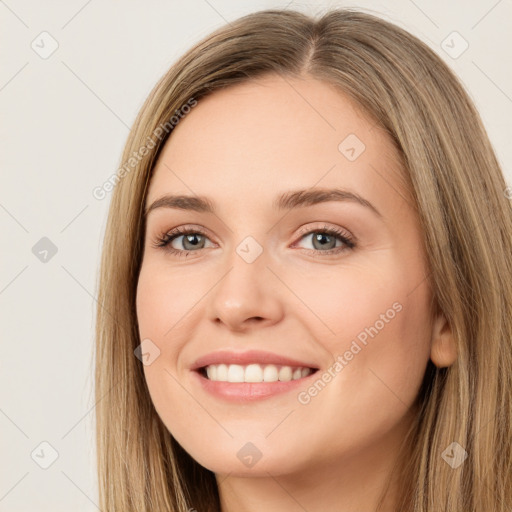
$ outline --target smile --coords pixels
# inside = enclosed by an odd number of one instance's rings
[[[310,385],[310,381],[318,370],[304,367],[292,367],[286,366],[250,364],[246,366],[219,364],[201,368],[191,372],[193,376],[193,380],[199,384],[201,389],[209,395],[227,402],[238,403],[245,403],[272,397],[303,388]],[[284,380],[279,379],[280,374]],[[211,376],[214,371],[216,376]],[[207,372],[211,372],[209,378]],[[288,379],[291,373],[292,378]]]
[[[226,350],[220,350],[201,356],[189,365],[194,384],[209,395],[226,401],[238,403],[267,398],[307,386],[314,375],[319,369],[316,362],[291,358],[287,356],[259,350],[249,350],[241,352]]]
[[[316,370],[306,367],[295,367],[283,365],[277,365],[271,364],[265,365],[254,363],[246,365],[230,364],[222,364],[212,364],[200,369],[202,375],[211,381],[219,382],[240,383],[244,382],[249,383],[278,382],[288,382],[294,380],[298,380],[309,375]]]

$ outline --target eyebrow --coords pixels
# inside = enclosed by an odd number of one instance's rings
[[[347,190],[337,188],[333,189],[317,188],[285,192],[280,195],[274,200],[273,205],[274,209],[281,210],[288,210],[306,207],[322,203],[333,201],[346,202],[344,201],[353,202],[369,209],[380,218],[383,217],[376,207],[369,201],[358,194]],[[151,205],[147,207],[144,213],[145,218],[152,211],[159,208],[170,208],[215,214],[216,210],[214,203],[206,197],[202,196],[174,195],[164,195],[154,201]]]

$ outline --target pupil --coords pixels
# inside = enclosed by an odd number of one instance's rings
[[[184,237],[184,242],[185,248],[188,243],[192,243],[192,247],[197,247],[198,242],[191,242],[191,239],[200,237],[202,235],[190,234],[189,234]]]
[[[316,241],[320,242],[325,238],[331,238],[331,242],[334,241],[335,243],[335,239],[329,235],[323,234],[318,234],[313,238],[314,242],[314,246]],[[323,244],[319,246],[325,248],[326,246],[327,245]],[[329,247],[329,248],[333,248],[334,247]],[[332,242],[331,245],[332,246]]]

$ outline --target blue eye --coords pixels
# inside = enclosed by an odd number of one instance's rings
[[[208,237],[200,230],[196,229],[186,229],[176,228],[168,232],[163,234],[157,238],[155,246],[162,248],[171,253],[180,256],[188,256],[191,252],[196,252],[191,249],[184,249],[182,250],[171,247],[170,244],[176,239],[183,236],[183,240],[182,244],[189,244],[189,246],[201,249],[204,248],[204,239]]]
[[[205,241],[209,240],[205,233],[201,230],[196,228],[187,228],[183,229],[178,227],[157,237],[153,247],[161,248],[174,255],[187,257],[191,253],[205,248]],[[320,257],[324,255],[336,254],[348,250],[353,249],[356,245],[352,236],[348,233],[335,228],[328,228],[327,226],[322,229],[310,229],[302,232],[299,240],[311,235],[313,244],[316,248],[304,250],[311,251]],[[188,244],[188,248],[179,249],[169,246],[173,241],[183,236],[182,244],[185,248]],[[337,240],[342,241],[342,247],[336,247]]]
[[[348,249],[352,249],[355,247],[355,243],[353,239],[349,234],[338,229],[325,227],[324,229],[310,229],[305,233],[302,234],[301,239],[311,235],[314,249],[312,250],[323,255],[335,254]],[[337,240],[342,241],[342,247],[336,247]]]

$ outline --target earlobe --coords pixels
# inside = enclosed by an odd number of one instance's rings
[[[451,327],[443,314],[440,314],[436,319],[433,325],[432,331],[431,354],[431,361],[439,368],[450,367],[455,361],[457,357],[457,350],[455,340],[452,332]]]

